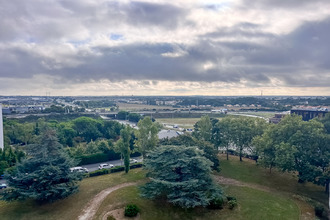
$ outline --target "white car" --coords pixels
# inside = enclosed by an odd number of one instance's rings
[[[135,159],[130,159],[130,164],[134,163],[138,163],[139,162]]]
[[[100,164],[99,167],[99,169],[105,169],[112,168],[115,166],[111,164],[103,163],[105,164]]]
[[[81,172],[88,173],[89,172],[87,168],[79,167],[72,167],[74,168],[70,168],[71,172]]]
[[[0,189],[7,188],[7,186],[4,182],[3,184],[0,184]]]

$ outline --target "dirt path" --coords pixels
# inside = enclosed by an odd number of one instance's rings
[[[100,205],[105,198],[112,192],[121,188],[139,184],[136,182],[134,183],[125,183],[108,188],[104,190],[99,193],[87,204],[83,210],[81,215],[78,218],[78,220],[89,220],[93,218]]]
[[[237,180],[229,178],[226,178],[221,176],[213,175],[213,176],[217,183],[225,185],[229,185],[242,186],[251,188],[267,192],[277,192],[279,191],[260,185],[254,184],[241,182]],[[300,210],[300,220],[313,220],[315,219],[314,210],[307,202],[300,200],[296,198],[292,198],[298,206]]]

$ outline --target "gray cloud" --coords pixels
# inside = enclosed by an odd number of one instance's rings
[[[207,33],[191,35],[188,31],[186,37],[190,42],[157,41],[153,42],[143,41],[125,41],[125,33],[114,32],[116,26],[124,26],[128,28],[164,30],[168,32],[180,30],[193,21],[187,20],[189,13],[186,9],[166,3],[153,3],[138,1],[124,3],[113,1],[106,1],[100,4],[90,1],[50,1],[45,4],[42,0],[26,1],[14,0],[10,1],[0,0],[0,39],[0,78],[21,78],[32,79],[38,75],[48,76],[56,84],[93,82],[105,79],[115,82],[123,82],[127,80],[139,80],[141,86],[155,86],[159,81],[186,82],[207,82],[244,83],[252,87],[272,85],[273,80],[278,80],[286,86],[315,87],[319,86],[330,87],[330,43],[330,18],[322,20],[305,22],[288,34],[274,34],[263,25],[250,22],[243,22],[213,29],[209,28]],[[280,7],[288,9],[299,2],[293,0],[285,1],[260,1],[251,2],[251,7]],[[89,39],[101,33],[111,40],[123,41],[117,44],[92,44]],[[308,6],[310,1],[302,0],[299,7]],[[218,10],[220,6],[208,6],[208,11]],[[318,5],[324,1],[318,0]]]

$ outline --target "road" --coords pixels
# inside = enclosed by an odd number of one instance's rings
[[[89,171],[90,172],[97,170],[98,170],[99,163],[100,164],[106,163],[111,164],[115,166],[120,166],[124,164],[123,160],[111,160],[113,161],[109,161],[98,163],[86,165],[82,165],[81,167],[87,168]],[[130,159],[135,159],[139,162],[142,162],[142,158],[140,157],[133,157]],[[6,183],[6,181],[2,179],[0,179],[0,184]]]
[[[89,171],[90,172],[97,170],[98,170],[98,168],[99,164],[108,163],[106,164],[111,164],[115,166],[119,166],[124,165],[124,161],[122,160],[111,160],[113,161],[108,161],[99,163],[86,165],[82,165],[81,167],[87,168]],[[139,162],[143,161],[141,157],[133,157],[130,159],[135,159]]]

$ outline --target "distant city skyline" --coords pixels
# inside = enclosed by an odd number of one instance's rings
[[[135,95],[209,95],[230,96],[261,95],[261,91],[264,96],[280,95],[303,96],[330,96],[330,1],[326,0],[253,0],[189,0],[167,1],[163,0],[119,1],[114,0],[96,1],[87,0],[75,1],[38,1],[0,0],[2,9],[0,15],[0,95],[69,96],[87,95],[92,96]]]

